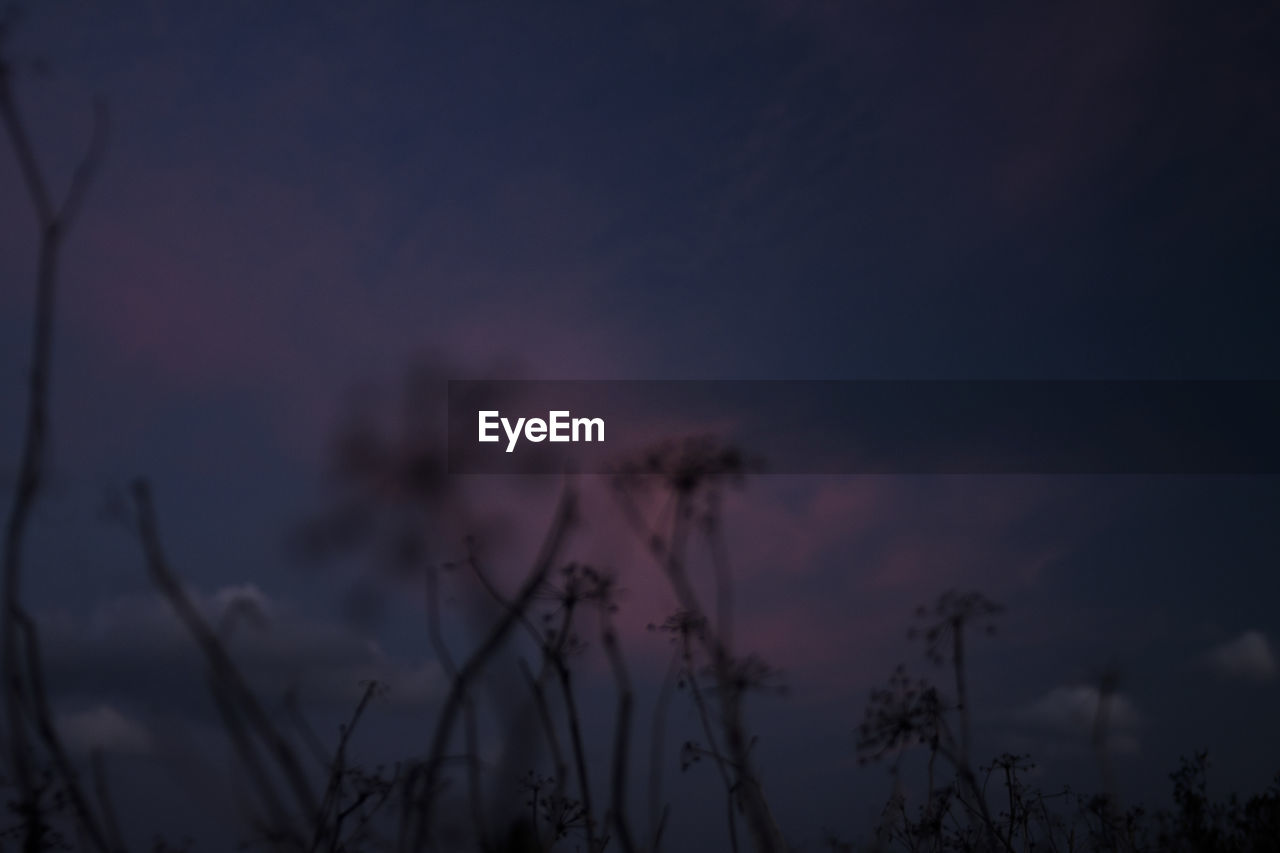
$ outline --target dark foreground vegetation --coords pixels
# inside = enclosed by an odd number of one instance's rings
[[[978,593],[947,593],[919,612],[914,635],[943,678],[937,684],[897,670],[871,700],[849,744],[865,761],[887,763],[895,785],[872,837],[856,843],[776,824],[754,754],[744,706],[756,692],[778,690],[776,674],[734,636],[729,548],[722,535],[720,496],[750,473],[743,454],[708,438],[672,442],[618,467],[612,493],[680,607],[652,628],[670,639],[671,663],[656,700],[640,704],[616,632],[618,580],[606,570],[566,560],[566,548],[581,516],[574,484],[566,482],[542,543],[517,586],[505,589],[476,541],[460,540],[461,559],[444,566],[424,560],[414,534],[448,489],[429,450],[407,448],[363,426],[343,434],[335,460],[341,483],[336,509],[305,529],[302,543],[315,552],[370,546],[386,548],[425,601],[428,641],[450,682],[431,722],[425,752],[408,754],[391,766],[363,767],[348,754],[351,736],[376,713],[380,685],[370,684],[335,739],[317,735],[298,708],[287,725],[274,710],[274,697],[257,696],[171,564],[147,482],[134,483],[125,519],[139,546],[139,559],[204,656],[212,701],[232,752],[253,788],[243,838],[254,849],[301,851],[645,851],[690,849],[690,841],[667,836],[666,770],[701,773],[708,787],[706,821],[721,822],[728,849],[764,851],[795,849],[941,851],[1280,851],[1280,783],[1245,800],[1207,797],[1208,755],[1196,752],[1172,773],[1173,808],[1152,813],[1120,805],[1112,790],[1106,744],[1109,683],[1101,684],[1094,735],[1102,794],[1032,786],[1030,757],[1004,754],[982,762],[971,755],[966,658],[970,638],[988,629],[1001,608]],[[93,139],[62,201],[52,195],[13,96],[14,66],[0,55],[0,117],[27,191],[38,234],[35,310],[24,445],[4,535],[2,632],[6,822],[0,849],[122,851],[139,830],[119,825],[102,756],[82,765],[61,741],[47,695],[37,626],[23,603],[22,580],[27,526],[46,479],[50,373],[59,253],[105,149],[106,113],[99,109]],[[495,767],[479,760],[486,682],[502,657],[519,663],[506,693],[528,710],[530,748]],[[604,656],[615,693],[610,736],[600,743],[588,740],[580,707],[582,659],[588,648]],[[484,590],[492,618],[474,626],[473,641],[462,650],[441,626],[441,585],[462,579]],[[664,730],[669,706],[685,701],[694,709],[698,735],[671,745]],[[910,802],[903,793],[906,755],[921,758],[923,801]],[[711,578],[694,578],[690,554],[695,547],[710,555]],[[591,750],[607,750],[606,775],[592,778]],[[202,849],[198,839],[176,848],[158,839],[152,850]],[[397,519],[392,527],[367,523],[377,515]],[[636,708],[656,709],[641,720]]]

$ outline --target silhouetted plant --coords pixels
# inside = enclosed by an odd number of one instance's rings
[[[667,706],[674,694],[687,695],[697,717],[697,738],[683,738],[677,752],[682,770],[711,763],[723,787],[730,849],[739,850],[739,820],[759,853],[788,849],[765,796],[743,707],[749,693],[783,693],[777,670],[735,643],[731,568],[721,520],[724,489],[741,485],[760,465],[739,449],[707,435],[662,443],[620,464],[612,479],[619,505],[675,595],[678,610],[651,629],[669,635],[672,657],[655,706],[650,738],[647,843],[641,844],[628,811],[636,695],[614,619],[623,592],[613,571],[566,559],[568,540],[579,521],[577,489],[567,481],[540,548],[513,594],[504,593],[485,566],[475,536],[464,538],[465,558],[443,565],[430,561],[428,525],[453,495],[419,393],[434,377],[413,375],[401,434],[390,435],[360,416],[341,430],[333,452],[335,505],[300,531],[295,544],[312,555],[369,546],[401,583],[423,583],[427,639],[449,683],[424,753],[368,769],[351,757],[351,738],[383,691],[370,681],[332,748],[312,730],[294,696],[285,701],[294,731],[286,731],[249,684],[215,628],[189,595],[166,554],[150,489],[143,479],[115,510],[140,542],[148,574],[204,657],[210,694],[251,795],[253,836],[243,846],[311,853],[475,849],[490,853],[544,853],[560,846],[594,853],[661,849],[669,811],[662,795]],[[1106,766],[1107,707],[1118,682],[1111,671],[1102,679],[1094,735],[1107,791],[1100,795],[1042,791],[1026,781],[1034,766],[1027,755],[1001,754],[985,765],[972,765],[968,663],[973,632],[992,633],[1001,607],[977,592],[951,592],[918,611],[911,637],[922,640],[927,660],[952,668],[954,696],[900,667],[871,696],[855,744],[860,763],[891,761],[894,786],[868,849],[922,851],[1081,851],[1263,853],[1280,850],[1280,782],[1247,800],[1209,798],[1207,753],[1197,752],[1172,774],[1174,809],[1150,816],[1139,808],[1119,810]],[[92,141],[61,204],[52,198],[13,96],[15,65],[5,50],[13,19],[0,19],[0,113],[34,212],[39,240],[32,358],[19,477],[4,536],[2,648],[7,745],[6,805],[14,823],[0,830],[0,847],[35,851],[86,848],[112,853],[125,850],[101,756],[89,758],[92,797],[63,746],[48,701],[36,627],[22,602],[21,583],[27,525],[44,484],[56,272],[61,247],[103,153],[106,114],[98,108]],[[508,650],[517,654],[522,696],[546,743],[550,774],[535,768],[511,782],[512,803],[490,808],[479,752],[479,681]],[[609,730],[609,779],[593,783],[589,773],[587,724],[579,710],[575,663],[597,647],[607,664],[617,702]],[[476,622],[475,643],[466,653],[455,653],[441,624],[440,584],[469,571],[497,611]],[[927,749],[925,797],[920,805],[909,804],[901,776],[906,752]],[[697,595],[689,553],[694,540],[707,546],[715,601],[709,606]],[[460,766],[469,828],[443,805]],[[853,851],[857,846],[825,833],[821,842],[831,851]],[[153,853],[189,851],[190,839],[177,846],[156,838]],[[658,513],[647,512],[646,498],[657,498]]]
[[[733,649],[731,574],[720,521],[721,496],[725,486],[737,486],[759,465],[744,452],[711,436],[699,436],[663,443],[620,465],[614,475],[614,489],[622,508],[668,581],[686,618],[700,630],[694,636],[708,659],[706,666],[714,681],[724,750],[718,748],[712,737],[691,654],[686,659],[686,677],[710,742],[709,748],[726,780],[731,844],[736,851],[735,804],[742,813],[757,851],[784,850],[787,845],[774,819],[750,753],[753,740],[746,732],[742,701],[750,680]],[[702,534],[710,550],[716,593],[715,622],[710,621],[689,577],[687,550],[690,534]],[[657,490],[671,508],[669,521],[652,521],[643,513],[641,498]]]
[[[31,358],[28,379],[25,428],[16,484],[3,536],[3,600],[0,612],[0,650],[5,680],[3,693],[8,742],[7,757],[19,798],[14,807],[20,818],[23,853],[34,853],[62,841],[47,819],[46,795],[52,785],[58,799],[62,797],[76,825],[95,849],[105,852],[123,848],[105,803],[92,803],[53,723],[44,686],[37,628],[22,602],[22,575],[28,525],[45,484],[48,450],[51,367],[58,272],[61,248],[79,213],[106,149],[107,111],[101,101],[95,104],[93,129],[87,152],[74,169],[66,195],[60,200],[53,196],[17,102],[12,84],[19,68],[10,54],[8,41],[18,21],[17,9],[11,5],[0,12],[0,119],[12,147],[37,226],[38,240]],[[53,780],[46,779],[38,767],[45,760],[54,768]]]

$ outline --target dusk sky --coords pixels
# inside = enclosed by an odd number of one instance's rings
[[[112,514],[134,477],[150,478],[168,554],[203,611],[216,621],[239,609],[259,617],[235,626],[228,643],[272,713],[293,689],[327,738],[359,699],[362,678],[389,683],[352,747],[371,762],[425,751],[447,680],[425,635],[421,576],[392,573],[368,552],[309,563],[292,546],[303,523],[333,505],[332,449],[344,423],[365,417],[410,444],[444,452],[431,418],[400,420],[408,377],[437,394],[444,379],[1280,379],[1280,13],[1262,3],[917,4],[753,0],[676,3],[58,3],[33,4],[2,46],[43,166],[60,192],[88,141],[94,96],[110,109],[110,149],[62,254],[53,381],[51,471],[26,554],[27,605],[40,622],[53,708],[70,749],[104,749],[128,837],[141,847],[157,832],[217,851],[250,832],[198,651],[149,582],[137,538]],[[978,590],[1006,607],[994,637],[974,640],[970,665],[976,756],[1025,751],[1040,761],[1043,785],[1100,786],[1090,735],[1101,673],[1118,671],[1111,737],[1121,799],[1163,805],[1179,755],[1210,749],[1215,791],[1258,792],[1280,771],[1280,481],[1274,476],[763,476],[727,497],[724,524],[735,573],[737,644],[778,668],[786,695],[751,695],[747,712],[765,789],[788,841],[814,849],[826,829],[853,838],[870,828],[891,787],[885,766],[857,767],[856,732],[868,695],[902,661],[915,673],[946,679],[906,637],[915,609],[949,589]],[[480,538],[507,590],[526,572],[556,502],[554,477],[458,478],[424,524],[425,561],[458,560],[467,534]],[[618,628],[637,683],[639,744],[670,657],[666,639],[644,629],[674,609],[672,594],[601,483],[584,482],[583,524],[566,556],[615,569],[624,592]],[[0,146],[0,485],[11,492],[21,448],[38,235],[11,146]],[[676,697],[666,784],[673,803],[669,849],[724,849],[723,796],[711,766],[679,772],[679,731],[694,719]],[[593,648],[581,660],[589,737],[607,744],[615,701],[604,658]],[[457,656],[476,640],[464,581],[445,605]],[[494,733],[480,751],[496,763],[511,747]]]

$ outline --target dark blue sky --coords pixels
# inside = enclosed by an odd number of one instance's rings
[[[391,413],[404,371],[421,362],[445,375],[562,378],[1278,378],[1277,228],[1280,224],[1280,15],[1258,3],[990,4],[984,10],[772,0],[685,4],[65,3],[35,7],[6,48],[16,60],[47,59],[50,76],[21,72],[17,86],[47,168],[61,187],[88,133],[90,96],[102,93],[112,110],[112,149],[65,253],[54,397],[55,480],[39,517],[30,563],[32,605],[47,625],[52,685],[69,730],[117,751],[138,816],[177,831],[206,819],[149,806],[184,743],[216,743],[217,728],[190,652],[147,586],[135,542],[97,517],[103,496],[140,473],[152,477],[175,563],[212,613],[246,595],[271,613],[273,634],[241,638],[262,685],[296,682],[324,716],[347,706],[361,676],[393,681],[387,728],[362,747],[386,755],[431,711],[439,677],[421,630],[420,595],[350,562],[319,573],[291,561],[283,544],[290,526],[317,508],[328,443],[356,386],[380,385]],[[755,717],[762,766],[789,838],[814,840],[823,826],[855,833],[888,789],[881,770],[856,770],[853,735],[867,692],[909,651],[902,638],[913,608],[951,586],[979,587],[1011,608],[1001,633],[975,661],[979,736],[989,747],[1031,750],[1061,777],[1094,784],[1087,741],[1075,718],[1097,673],[1114,659],[1123,670],[1120,777],[1127,794],[1157,799],[1179,753],[1211,745],[1226,787],[1259,789],[1280,766],[1280,750],[1258,737],[1280,709],[1276,683],[1278,486],[1273,478],[1010,478],[764,478],[734,502],[744,635],[789,675],[790,698],[762,700]],[[8,147],[0,159],[0,435],[6,483],[18,454],[36,236]],[[632,589],[630,646],[643,680],[664,666],[643,626],[671,604],[599,502],[580,556],[614,563]],[[519,565],[547,510],[546,491],[514,485],[470,494],[479,515],[507,518],[501,549]],[[463,530],[442,522],[436,557],[452,556]],[[673,826],[697,838],[698,811],[675,814]],[[671,783],[715,792],[708,777]],[[176,804],[186,788],[161,785]]]

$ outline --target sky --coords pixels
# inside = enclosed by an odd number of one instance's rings
[[[41,159],[54,187],[63,187],[89,136],[92,97],[106,99],[111,145],[63,256],[54,375],[52,472],[28,549],[28,600],[43,629],[53,702],[68,743],[107,750],[134,837],[189,834],[216,850],[241,813],[195,649],[148,583],[137,541],[109,511],[134,476],[151,479],[170,557],[207,614],[257,613],[229,642],[271,703],[291,685],[328,727],[358,700],[361,678],[390,683],[382,719],[357,745],[370,757],[422,748],[445,681],[424,632],[421,588],[365,554],[308,564],[291,545],[301,524],[333,505],[332,450],[345,425],[370,422],[404,453],[439,440],[423,421],[402,417],[403,394],[453,378],[630,379],[1277,379],[1280,158],[1279,16],[1259,3],[990,4],[977,8],[771,0],[690,3],[53,3],[33,6],[4,46]],[[1263,726],[1280,711],[1276,477],[764,477],[725,498],[740,640],[781,671],[787,695],[752,697],[759,763],[780,824],[795,843],[864,831],[889,789],[884,767],[857,768],[854,732],[869,693],[900,662],[934,673],[906,636],[914,608],[950,588],[979,589],[1008,609],[972,658],[976,743],[1040,757],[1047,778],[1097,785],[1087,732],[1100,672],[1114,664],[1122,675],[1113,726],[1121,796],[1160,804],[1179,755],[1210,748],[1220,790],[1260,791],[1280,767],[1280,749]],[[0,483],[11,486],[19,457],[37,234],[8,145],[0,159]],[[423,526],[428,561],[456,558],[465,534],[482,534],[506,583],[527,565],[556,495],[546,478],[460,479]],[[602,488],[585,484],[585,524],[572,556],[614,567],[628,595],[618,622],[639,683],[654,689],[666,668],[666,646],[646,628],[674,604]],[[672,752],[667,783],[687,807],[672,811],[672,836],[721,843],[703,808],[720,809],[712,774],[680,774]],[[588,655],[585,705],[603,733],[613,705],[602,660]],[[456,644],[470,640],[465,589],[449,600]]]

